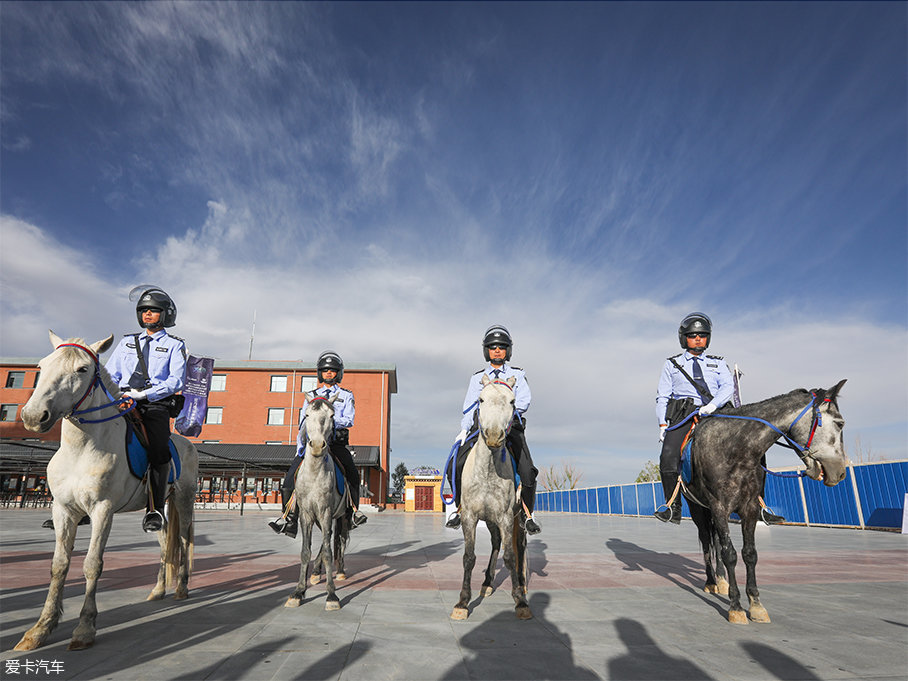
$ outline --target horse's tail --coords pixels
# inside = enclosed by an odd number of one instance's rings
[[[165,584],[172,587],[176,586],[182,549],[181,544],[181,517],[178,504],[171,498],[165,541],[164,560],[166,569]],[[190,520],[188,531],[188,551],[185,557],[186,565],[186,575],[187,581],[192,573],[192,569],[194,553],[194,527]]]

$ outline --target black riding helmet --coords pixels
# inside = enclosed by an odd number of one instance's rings
[[[160,325],[166,328],[172,327],[176,324],[177,310],[175,304],[168,294],[158,287],[149,285],[141,285],[132,289],[129,295],[129,299],[136,302],[136,315],[138,323],[142,328],[152,328],[143,323],[142,316],[143,311],[147,309],[157,310],[161,312]]]
[[[686,334],[691,333],[697,333],[706,334],[706,347],[708,347],[711,337],[711,320],[706,314],[698,312],[692,312],[681,321],[678,332],[679,342],[683,349],[687,350]]]
[[[319,382],[326,383],[323,379],[322,372],[327,369],[336,371],[336,376],[330,384],[340,384],[343,378],[344,366],[343,361],[337,353],[329,350],[322,353],[317,360],[317,374]]]
[[[505,361],[510,361],[512,350],[512,339],[507,329],[501,325],[493,325],[486,330],[483,340],[483,345],[484,357],[487,362],[491,360],[489,352],[489,348],[494,345],[501,345],[506,347],[506,352]]]

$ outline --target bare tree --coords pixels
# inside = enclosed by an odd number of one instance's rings
[[[540,481],[544,488],[549,491],[558,490],[575,489],[579,484],[582,478],[583,474],[574,463],[562,462],[560,464],[552,465],[542,469],[540,473]]]

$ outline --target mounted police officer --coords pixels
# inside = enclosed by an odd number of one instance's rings
[[[349,440],[349,429],[354,425],[355,409],[354,396],[352,392],[340,387],[344,371],[344,365],[340,356],[334,351],[324,351],[317,360],[317,371],[318,387],[309,394],[313,397],[330,398],[337,395],[334,405],[334,435],[329,447],[332,454],[343,469],[354,510],[351,526],[356,527],[365,523],[369,518],[358,509],[360,482],[360,476],[352,455],[348,448]],[[305,417],[300,424],[297,437],[297,452],[281,486],[282,507],[287,508],[295,489],[296,474],[304,456],[307,442],[305,422]],[[277,533],[282,533],[292,538],[297,536],[298,528],[298,510],[295,505],[287,514],[286,522],[275,521],[268,524]]]
[[[525,529],[530,534],[537,534],[542,530],[533,516],[537,470],[534,466],[525,438],[525,420],[523,416],[530,406],[531,394],[523,369],[506,364],[511,358],[513,343],[508,330],[502,325],[492,325],[485,333],[482,344],[485,360],[489,363],[487,367],[475,373],[470,380],[463,407],[462,430],[457,438],[455,504],[459,508],[462,472],[468,455],[474,443],[473,435],[478,431],[478,399],[482,386],[482,377],[487,375],[490,379],[503,381],[512,377],[517,380],[513,388],[515,399],[515,413],[507,439],[507,448],[515,458],[521,483],[521,498],[525,513]],[[459,512],[454,512],[446,523],[446,527],[457,529],[462,521]],[[452,472],[450,464],[447,471],[448,483],[452,483]]]
[[[170,437],[170,419],[178,414],[182,402],[176,394],[184,385],[186,373],[186,352],[184,340],[168,334],[165,329],[175,326],[178,310],[168,294],[158,287],[143,284],[130,292],[130,301],[136,301],[136,318],[144,332],[124,336],[104,366],[114,382],[129,397],[134,400],[148,437],[149,480],[152,500],[141,524],[145,532],[159,531],[165,527],[164,505],[171,458],[169,445]]]
[[[662,444],[660,459],[660,472],[666,504],[670,501],[678,482],[682,443],[693,425],[692,421],[672,430],[667,427],[680,423],[694,411],[701,417],[710,415],[728,403],[735,391],[731,372],[722,356],[704,354],[711,340],[712,322],[706,314],[694,311],[682,319],[678,331],[679,342],[684,351],[667,359],[663,367],[657,388],[656,411]],[[680,490],[669,507],[654,513],[655,517],[664,522],[680,524],[682,510]],[[768,523],[781,522],[781,517],[773,515],[764,509],[762,518]]]

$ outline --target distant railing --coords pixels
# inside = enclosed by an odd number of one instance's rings
[[[908,459],[899,461],[849,465],[846,479],[833,488],[808,478],[767,476],[764,494],[766,504],[792,524],[873,529],[901,528],[905,496],[908,491]],[[536,508],[542,511],[637,516],[651,516],[664,499],[661,483],[646,482],[591,488],[537,492]],[[682,501],[684,518],[691,517],[686,499]]]

